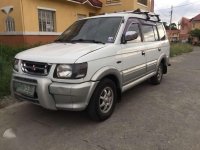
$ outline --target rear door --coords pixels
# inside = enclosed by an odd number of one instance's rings
[[[167,38],[165,29],[162,23],[157,23],[157,27],[159,35],[160,43],[160,47],[159,47],[162,53],[164,53],[169,60],[170,51],[169,48],[170,50],[169,42]]]
[[[157,62],[159,57],[161,54],[161,44],[159,40],[159,37],[157,28],[156,24],[149,22],[144,22],[143,20],[142,27],[142,31],[144,39],[144,41],[143,43],[145,47],[146,60],[147,66],[147,74],[149,74],[156,71]]]

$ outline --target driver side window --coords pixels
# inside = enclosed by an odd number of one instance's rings
[[[137,43],[141,42],[141,36],[139,26],[140,25],[136,23],[132,23],[132,25],[131,23],[127,31],[128,32],[129,31],[133,31],[138,33],[138,38],[134,40],[127,42],[130,43]]]

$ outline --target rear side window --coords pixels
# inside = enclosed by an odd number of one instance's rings
[[[149,25],[142,25],[142,29],[144,37],[144,41],[146,42],[150,42],[155,41],[155,38],[153,26]]]
[[[132,23],[129,27],[127,31],[134,31],[138,33],[138,38],[132,41],[129,42],[141,42],[141,34],[140,33],[139,24],[135,23]]]
[[[157,26],[159,34],[160,40],[165,40],[166,38],[165,32],[162,24],[158,24]]]
[[[157,41],[159,41],[158,31],[157,30],[156,26],[153,26],[154,34],[156,42]]]

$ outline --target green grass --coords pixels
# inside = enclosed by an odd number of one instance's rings
[[[172,43],[171,46],[170,56],[173,57],[180,55],[184,53],[192,52],[193,50],[193,46],[189,44],[185,43]]]
[[[12,67],[14,56],[18,53],[29,48],[37,46],[25,46],[17,47],[13,47],[2,45],[0,45],[0,99],[4,96],[6,96],[10,94],[10,83],[12,72]]]

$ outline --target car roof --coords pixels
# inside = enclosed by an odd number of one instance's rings
[[[147,19],[147,15],[143,13],[136,13],[129,11],[125,12],[124,12],[108,13],[99,15],[85,18],[82,20],[87,19],[99,18],[112,17],[123,17],[125,19],[132,17],[133,18],[137,18],[147,20]],[[161,22],[160,20],[159,15],[153,14],[155,13],[151,13],[149,12],[150,15],[148,17],[150,17],[148,20],[149,21],[157,22]],[[159,17],[157,17],[155,16],[157,16]]]

